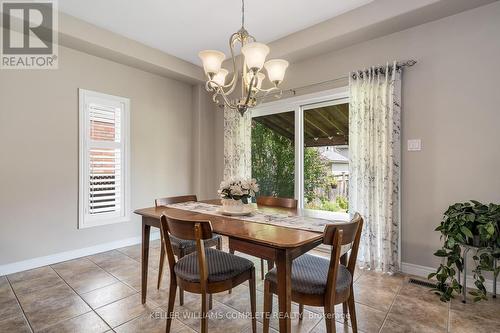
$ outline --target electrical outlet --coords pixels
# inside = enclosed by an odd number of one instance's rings
[[[421,151],[421,139],[409,139],[407,145],[408,152],[409,151]]]

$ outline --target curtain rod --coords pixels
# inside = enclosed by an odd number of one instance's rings
[[[323,81],[295,88],[288,89],[283,91],[283,93],[291,93],[292,95],[296,95],[298,89],[299,90],[300,90],[329,83],[333,83],[339,81],[349,79],[349,74],[344,76],[333,79]],[[396,63],[396,67],[398,71],[399,70],[405,67],[410,67],[414,66],[417,62],[416,60],[411,59],[409,60],[401,61]],[[377,66],[373,66],[373,68],[378,69],[382,69],[386,67],[384,66],[379,65]]]

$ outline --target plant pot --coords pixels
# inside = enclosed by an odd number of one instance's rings
[[[224,211],[232,213],[238,213],[243,212],[244,208],[244,204],[242,200],[226,199],[221,199],[221,201]]]

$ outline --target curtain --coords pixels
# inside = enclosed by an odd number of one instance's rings
[[[224,113],[224,179],[226,180],[234,177],[238,177],[251,178],[251,112],[246,112],[243,116],[236,110],[225,108]]]
[[[349,210],[351,214],[358,212],[365,218],[358,257],[360,265],[366,268],[378,270],[385,272],[396,272],[400,270],[400,243],[399,239],[400,217],[400,175],[401,155],[400,126],[401,112],[401,71],[395,63],[381,68],[375,68],[350,74],[349,86],[350,93],[349,140],[350,168],[349,199]]]

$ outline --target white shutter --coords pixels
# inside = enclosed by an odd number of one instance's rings
[[[80,95],[80,159],[80,227],[92,226],[118,222],[128,219],[128,150],[128,99],[81,90]]]

